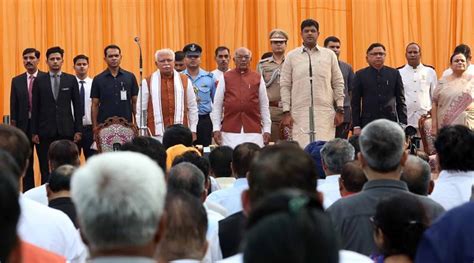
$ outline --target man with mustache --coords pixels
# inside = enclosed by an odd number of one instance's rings
[[[182,124],[191,129],[194,140],[196,137],[196,129],[198,121],[198,112],[196,99],[191,80],[188,79],[186,75],[178,73],[175,69],[174,61],[175,55],[171,49],[162,49],[155,52],[155,63],[158,70],[142,81],[142,88],[139,92],[139,96],[142,97],[142,108],[146,110],[147,114],[147,125],[152,136],[153,136],[162,142],[164,133],[166,127],[176,124]],[[138,111],[136,116],[136,120],[140,120],[142,112]]]
[[[34,181],[34,172],[33,167],[34,165],[33,150],[34,145],[31,140],[31,126],[32,92],[33,83],[37,77],[46,74],[43,72],[38,70],[38,65],[40,57],[40,52],[34,48],[26,48],[23,52],[23,64],[26,70],[27,71],[13,78],[11,84],[10,105],[11,125],[16,127],[23,131],[26,134],[30,141],[31,149],[31,154],[29,160],[28,168],[22,182],[23,184],[23,191],[27,191],[35,186]]]

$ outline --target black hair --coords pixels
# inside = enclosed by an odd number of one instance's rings
[[[73,64],[77,64],[76,63],[79,59],[83,59],[87,61],[88,64],[89,62],[89,58],[87,56],[83,54],[80,54],[76,56],[73,58]]]
[[[421,48],[419,44],[415,42],[410,42],[412,43],[407,44],[406,49],[407,50],[409,46],[414,45],[416,45],[421,53]]]
[[[469,46],[464,44],[459,44],[461,45],[456,46],[453,52],[454,53],[459,52],[464,54],[466,58],[466,59],[470,60],[471,58],[471,50]]]
[[[249,170],[253,159],[259,154],[260,148],[257,144],[253,143],[243,143],[235,147],[232,154],[232,167],[235,173],[238,178],[245,178],[247,173]]]
[[[200,156],[197,152],[193,151],[188,151],[177,157],[173,160],[172,166],[184,162],[188,162],[194,164],[198,169],[202,171],[205,177],[205,179],[206,183],[209,179],[209,164],[208,160]]]
[[[185,52],[181,51],[176,51],[175,54],[175,61],[180,61],[184,60],[185,56]]]
[[[208,157],[211,171],[212,170],[215,177],[231,177],[232,175],[231,165],[232,161],[232,157],[233,151],[231,147],[227,146],[220,146],[213,149],[210,153]]]
[[[181,190],[185,191],[197,198],[201,198],[202,193],[205,191],[205,177],[201,170],[193,164],[188,162],[183,162],[174,165],[170,170],[167,182],[167,187],[168,191]]]
[[[287,144],[278,144],[263,148],[257,156],[253,160],[251,164],[248,176],[249,190],[249,196],[252,203],[256,202],[268,194],[283,188],[295,188],[310,192],[316,192],[318,175],[317,175],[314,162],[310,155],[305,152],[298,146]]]
[[[18,181],[16,176],[8,169],[1,167],[0,172],[0,211],[2,211],[0,214],[0,262],[9,262],[10,253],[19,245],[19,239],[17,235],[17,226],[20,216],[19,193]],[[2,152],[0,156],[8,153]],[[0,161],[2,163],[3,158]]]
[[[448,126],[441,128],[435,141],[435,147],[438,157],[441,170],[474,171],[474,132],[467,127],[462,125],[456,125],[454,126]]]
[[[227,50],[227,51],[229,54],[230,56],[230,51],[228,47],[224,46],[220,46],[216,48],[215,51],[215,55],[217,58],[218,52],[222,51]]]
[[[377,47],[381,47],[385,52],[386,50],[386,49],[384,45],[380,43],[372,43],[368,48],[366,52],[367,55],[372,49],[373,49]]]
[[[468,59],[465,53],[460,51],[456,51],[451,55],[450,59],[450,63],[451,65],[455,56],[460,54],[463,55],[466,59],[467,61]]]
[[[121,51],[120,47],[114,44],[113,44],[106,46],[104,49],[104,57],[107,57],[107,53],[108,49],[117,49],[119,50],[119,54],[121,54]]]
[[[329,42],[333,42],[340,43],[341,42],[340,39],[335,36],[331,36],[327,37],[324,41],[324,47],[327,47],[329,43]]]
[[[418,244],[424,232],[429,227],[429,221],[425,210],[423,206],[416,196],[406,193],[401,193],[382,200],[377,204],[376,209],[375,216],[371,219],[375,227],[381,230],[383,234],[383,245],[379,248],[382,254],[386,257],[393,255],[402,254],[409,256],[413,260],[415,256]]]
[[[353,160],[355,161],[348,162],[344,164],[340,177],[342,181],[342,183],[347,191],[354,193],[359,192],[362,190],[364,184],[368,181],[360,165],[359,161]]]
[[[35,52],[34,53],[36,58],[39,59],[40,57],[40,53],[41,55],[40,51],[34,48],[27,48],[23,51],[22,56],[25,56],[27,54]]]
[[[55,53],[59,53],[61,55],[61,59],[62,58],[64,54],[64,50],[58,46],[54,46],[56,47],[52,47],[47,50],[46,55],[46,59],[48,59],[51,54]]]
[[[3,124],[0,124],[0,148],[10,154],[13,158],[19,170],[17,174],[18,178],[21,177],[23,171],[26,167],[31,154],[31,148],[30,143],[24,132],[19,129],[15,127]]]
[[[192,134],[191,130],[187,127],[181,124],[173,124],[175,125],[171,125],[166,128],[163,137],[163,144],[165,147],[167,149],[171,147],[179,144],[183,144],[183,145],[188,147],[192,146],[193,141],[192,140]]]
[[[319,24],[316,20],[312,19],[306,19],[304,20],[303,20],[300,27],[300,28],[302,32],[305,27],[312,27],[312,26],[316,27],[316,29],[319,33]]]
[[[159,141],[155,139],[150,137],[138,136],[133,139],[133,140],[122,145],[120,149],[122,151],[128,151],[142,153],[150,158],[158,164],[163,171],[166,171],[166,161],[167,155],[166,150],[163,144]]]
[[[357,160],[358,158],[358,153],[360,152],[359,135],[352,135],[348,140],[350,144],[354,147],[355,152],[354,159]]]
[[[50,170],[54,170],[62,165],[67,164],[74,166],[80,166],[80,161],[79,159],[80,155],[79,150],[76,144],[69,140],[58,140],[51,143],[51,144],[48,150],[48,157],[50,164]]]
[[[72,176],[76,168],[70,165],[62,165],[53,170],[49,176],[48,185],[52,192],[67,191],[71,190],[70,189],[70,185]]]
[[[429,186],[431,179],[431,169],[429,163],[422,159],[416,156],[410,155],[405,163],[404,169],[403,169],[400,180],[405,182],[407,184],[409,191],[416,194],[421,195],[427,196],[429,191]]]
[[[333,226],[329,217],[324,213],[320,203],[314,194],[310,194],[306,192],[294,189],[286,189],[271,194],[264,198],[250,213],[247,227],[247,231],[244,243],[244,261],[249,263],[258,262],[291,262],[300,263],[313,262],[317,259],[318,262],[338,262],[339,243]]]

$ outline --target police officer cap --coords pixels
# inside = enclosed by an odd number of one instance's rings
[[[269,35],[270,41],[287,41],[288,39],[288,34],[284,31],[280,29],[275,29],[271,31]]]
[[[200,56],[202,52],[202,49],[198,44],[194,43],[190,43],[183,48],[183,52],[185,52],[186,56],[192,55],[196,55]]]

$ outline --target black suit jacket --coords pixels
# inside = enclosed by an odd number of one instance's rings
[[[29,116],[28,117],[29,108],[28,87],[28,83],[27,79],[28,75],[26,72],[13,78],[11,82],[10,105],[10,117],[11,121],[16,123],[16,126],[27,134],[29,134],[27,130],[28,126],[28,122]],[[38,71],[37,78],[45,74],[44,72]]]
[[[218,222],[219,226],[218,232],[221,251],[224,259],[239,253],[240,245],[242,240],[244,236],[247,219],[242,210],[241,211],[231,215],[224,219]]]
[[[354,127],[358,126],[363,127],[374,120],[384,118],[398,123],[407,124],[407,110],[405,102],[403,83],[399,71],[393,68],[384,66],[379,71],[370,66],[356,72],[352,92],[352,100],[351,100],[353,123]]]
[[[52,85],[49,73],[41,76],[36,79],[33,85],[32,96],[32,134],[37,134],[41,137],[46,138],[53,138],[58,136],[63,137],[73,137],[75,132],[82,132],[82,111],[78,83],[75,76],[62,72],[60,78],[60,85],[57,100],[54,100],[52,89]],[[71,110],[71,102],[74,110],[74,114]]]

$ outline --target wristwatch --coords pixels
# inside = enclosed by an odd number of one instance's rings
[[[337,107],[335,111],[337,112],[335,113],[339,113],[344,114],[344,108],[342,107]]]

